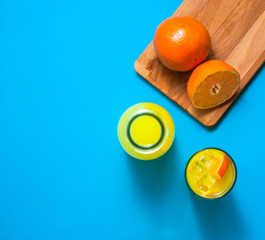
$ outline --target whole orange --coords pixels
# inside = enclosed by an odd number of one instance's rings
[[[207,30],[200,22],[195,19],[191,17],[185,16],[174,16],[176,17],[171,17],[163,21],[157,28],[154,37],[154,47],[158,57],[163,64],[168,68],[172,70],[181,72],[188,71],[192,69],[204,61],[208,55],[210,48],[210,36]]]

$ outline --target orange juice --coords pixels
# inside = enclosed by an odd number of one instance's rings
[[[142,160],[151,160],[157,158],[161,156],[168,151],[173,142],[175,133],[173,120],[170,115],[165,109],[158,105],[153,103],[140,103],[133,106],[126,110],[119,120],[118,129],[118,135],[120,143],[126,152],[133,157]]]
[[[219,198],[227,194],[233,187],[236,180],[237,173],[235,164],[231,157],[226,153],[219,149],[213,148],[209,148],[200,151],[194,154],[191,158],[187,164],[186,171],[186,180],[188,185],[193,192],[198,195],[205,198],[211,199],[215,198]]]

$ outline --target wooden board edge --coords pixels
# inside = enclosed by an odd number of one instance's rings
[[[219,111],[217,110],[215,114],[213,116],[208,122],[209,123],[204,124],[205,126],[210,127],[214,126],[224,115],[226,112],[234,102],[239,96],[251,80],[251,79],[262,66],[264,64],[265,58],[265,50],[261,56],[260,54],[260,56],[252,66],[244,77],[244,78],[246,78],[241,80],[246,82],[246,83],[238,93],[236,93],[235,97],[234,95],[230,101],[230,103],[226,104],[224,110]],[[212,122],[212,119],[216,119],[214,120]],[[198,120],[197,117],[196,119]]]
[[[150,73],[148,70],[143,67],[142,67],[141,63],[138,62],[138,59],[137,59],[134,64],[134,68],[136,72],[142,76],[142,77],[146,79],[146,77],[147,79]]]
[[[242,90],[231,99],[230,99],[228,103],[219,107],[209,121],[202,121],[192,114],[186,109],[180,106],[174,99],[170,98],[167,94],[163,92],[163,90],[159,88],[155,85],[149,80],[148,79],[149,74],[150,76],[150,72],[143,67],[142,66],[140,62],[139,64],[138,59],[137,59],[134,64],[135,71],[146,80],[171,100],[184,110],[190,115],[203,125],[207,127],[212,127],[218,123],[223,117],[226,112],[238,97],[243,90],[246,86],[251,80],[246,80],[246,84],[243,86]],[[265,52],[263,52],[263,53],[257,60],[249,70],[245,77],[250,79],[258,70],[264,63],[265,56]],[[223,110],[220,109],[224,108],[223,109]]]

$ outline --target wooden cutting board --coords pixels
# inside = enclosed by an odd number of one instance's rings
[[[207,60],[216,59],[222,60],[228,63],[238,70],[242,79],[237,93],[227,102],[218,107],[206,110],[202,110],[196,109],[192,106],[187,94],[186,88],[187,82],[191,72],[182,73],[172,71],[164,67],[157,58],[152,41],[140,56],[135,63],[135,70],[148,81],[206,126],[211,126],[217,123],[217,122],[244,88],[254,74],[264,62],[265,58],[265,0],[185,0],[173,15],[184,15],[193,17],[203,23],[209,31],[211,38],[211,50]]]

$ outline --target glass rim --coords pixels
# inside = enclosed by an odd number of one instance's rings
[[[130,141],[130,143],[144,151],[147,150],[151,150],[155,149],[161,145],[161,143],[165,137],[165,130],[167,126],[163,123],[160,118],[151,112],[147,111],[146,112],[138,113],[137,112],[130,117],[128,122],[126,126],[126,129],[127,137]],[[132,123],[138,118],[142,116],[150,116],[156,119],[158,122],[161,128],[161,135],[158,141],[150,146],[145,147],[138,144],[134,141],[131,135],[130,130]],[[162,145],[164,144],[163,142]]]
[[[225,196],[232,190],[237,180],[237,167],[234,160],[233,159],[227,152],[219,148],[215,147],[206,147],[208,148],[204,148],[197,151],[190,157],[186,165],[185,170],[185,179],[186,183],[191,191],[192,193],[201,198],[210,200],[223,198]],[[205,151],[203,150],[213,149],[221,151],[227,155],[233,164],[235,171],[235,177],[233,183],[228,191],[226,192],[222,195],[215,197],[210,198],[204,197],[198,194],[194,191],[193,190],[190,186],[188,182],[186,172],[187,172],[187,168],[191,160],[194,156],[200,152]]]

